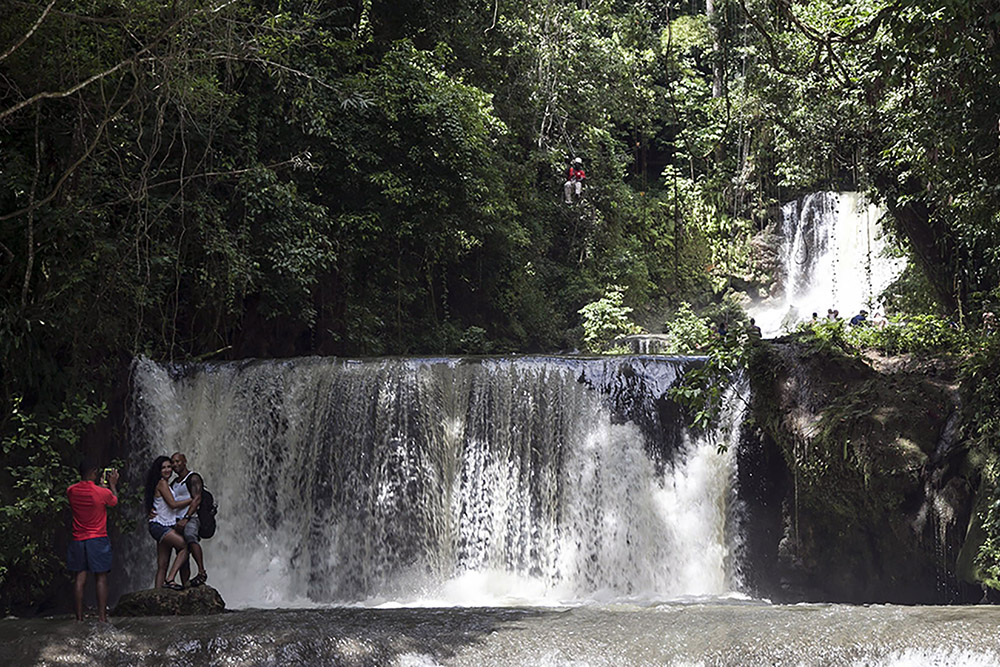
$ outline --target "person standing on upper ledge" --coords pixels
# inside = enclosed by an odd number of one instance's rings
[[[76,573],[74,585],[75,616],[78,622],[83,620],[83,597],[88,571],[95,574],[96,593],[98,609],[98,617],[101,622],[107,622],[106,610],[108,595],[108,575],[112,566],[112,551],[106,527],[107,508],[115,506],[118,502],[117,491],[118,471],[113,469],[108,472],[107,487],[97,485],[99,466],[94,462],[86,460],[79,467],[81,481],[68,487],[67,494],[73,518],[72,529],[72,539],[67,550],[67,569]]]

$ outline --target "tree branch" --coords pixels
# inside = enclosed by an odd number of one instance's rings
[[[58,10],[53,10],[49,13],[54,17],[70,18],[79,22],[104,25],[120,25],[123,21],[119,18],[100,18],[83,15],[76,13]],[[36,8],[36,3],[26,2],[23,0],[9,0],[10,4],[25,8]]]
[[[29,209],[27,229],[27,259],[21,295],[21,305],[22,309],[26,306],[35,256],[34,223],[34,203],[40,171],[40,144],[39,133],[41,112],[41,108],[36,108],[36,114],[34,132],[35,169],[29,194]]]
[[[183,185],[190,181],[197,179],[219,177],[227,177],[240,175],[254,171],[260,167],[254,167],[223,171],[212,171],[199,173],[149,184],[145,188],[147,190],[174,184],[179,184]],[[274,169],[290,165],[297,167],[306,164],[306,160],[310,155],[307,153],[300,153],[288,159],[267,165],[263,165],[263,169]]]
[[[128,58],[105,70],[64,91],[54,92],[42,92],[18,103],[0,113],[0,121],[27,106],[44,99],[65,98],[121,69],[151,50],[157,44],[170,34],[181,24],[199,14],[216,13],[232,3],[236,0],[227,0],[213,8],[204,8],[197,10],[193,10],[180,17],[166,27],[141,49]]]
[[[745,16],[762,37],[770,55],[769,61],[771,66],[780,73],[790,76],[801,76],[804,72],[789,68],[786,68],[781,65],[781,58],[774,43],[770,33],[750,11],[746,4],[746,0],[740,0],[740,5]]]
[[[81,156],[66,171],[45,198],[32,202],[26,207],[1,216],[0,221],[8,220],[33,211],[51,201],[58,193],[62,186],[72,173],[87,159],[97,146],[106,127],[121,114],[127,105],[131,103],[135,96],[135,87],[126,101],[112,114],[103,119],[97,130],[94,139]]]
[[[48,6],[45,8],[40,16],[24,36],[17,42],[0,55],[0,62],[1,62],[11,55],[19,47],[30,38],[47,16],[57,0],[51,0]]]
[[[834,76],[838,75],[836,68],[840,68],[839,74],[845,84],[849,86],[854,85],[841,58],[835,53],[834,44],[858,45],[872,38],[885,18],[895,13],[901,5],[901,0],[896,0],[883,8],[864,24],[844,34],[833,31],[822,32],[799,19],[794,12],[790,0],[779,0],[779,6],[783,8],[791,22],[806,39],[816,44],[816,54],[810,71],[815,71],[821,61],[821,55],[824,50],[829,54],[829,60]],[[780,73],[792,76],[799,76],[803,73],[781,67],[781,60],[769,31],[751,13],[744,0],[740,0],[740,5],[745,16],[762,37],[770,54],[770,64]]]
[[[499,0],[495,0],[495,4],[494,9],[492,23],[484,32],[484,34],[488,33],[491,30],[496,27],[497,18],[498,14]]]

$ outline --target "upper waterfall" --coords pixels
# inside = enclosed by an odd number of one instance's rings
[[[771,297],[748,308],[748,313],[756,319],[765,336],[779,335],[810,318],[813,312],[823,319],[829,309],[837,309],[841,318],[848,319],[864,308],[870,311],[878,307],[877,298],[899,275],[905,266],[905,259],[887,256],[888,243],[880,224],[884,212],[856,192],[818,192],[783,204],[780,232],[781,243],[778,252],[778,289]]]
[[[132,470],[143,471],[157,454],[182,450],[220,502],[219,533],[204,546],[211,580],[235,606],[274,606],[345,602],[423,604],[543,604],[724,594],[737,587],[738,532],[733,487],[737,409],[719,429],[696,437],[686,431],[665,394],[689,362],[653,357],[580,359],[548,358],[342,360],[323,357],[167,368],[144,359],[135,363]],[[129,578],[140,587],[152,579],[153,546],[142,530],[130,539]]]

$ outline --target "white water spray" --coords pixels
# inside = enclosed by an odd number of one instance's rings
[[[661,423],[657,407],[685,364],[676,360],[634,357],[618,359],[348,360],[314,358],[199,366],[171,372],[147,359],[135,363],[133,471],[144,471],[156,455],[183,451],[221,504],[218,534],[204,545],[210,581],[232,606],[290,606],[341,603],[428,605],[537,605],[724,595],[738,588],[735,560],[739,548],[734,489],[736,440],[741,414],[735,409],[719,429],[694,439],[679,423]],[[127,544],[128,577],[136,588],[152,582],[154,545],[142,529]],[[722,438],[729,451],[716,452]]]
[[[767,338],[790,331],[800,322],[808,320],[814,312],[825,319],[828,309],[837,309],[841,318],[848,319],[864,308],[873,313],[878,307],[877,298],[900,274],[905,267],[905,259],[887,256],[888,244],[879,222],[884,212],[856,192],[820,192],[783,204],[780,254],[782,290],[779,294],[748,309]]]

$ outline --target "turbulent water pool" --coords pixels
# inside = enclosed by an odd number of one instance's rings
[[[131,422],[132,448],[126,474],[135,485],[156,455],[183,450],[220,501],[219,532],[204,546],[211,583],[235,611],[212,617],[113,618],[109,626],[60,618],[0,620],[0,639],[7,664],[80,665],[472,665],[1000,665],[1000,609],[988,607],[775,605],[755,600],[744,537],[753,531],[736,484],[744,385],[735,382],[718,428],[691,432],[667,392],[697,359],[637,356],[608,359],[541,357],[457,359],[294,359],[173,367],[137,360]],[[125,591],[146,588],[152,581],[154,550],[138,515],[135,530],[120,535],[112,580]]]
[[[90,622],[78,624],[66,618],[0,621],[0,640],[5,664],[16,665],[331,665],[425,666],[434,665],[489,666],[554,665],[594,666],[649,665],[898,665],[1000,665],[1000,608],[815,605],[778,606],[746,601],[676,603],[651,606],[612,605],[565,608],[341,608],[294,610],[244,610],[211,617],[112,618],[109,626]]]

